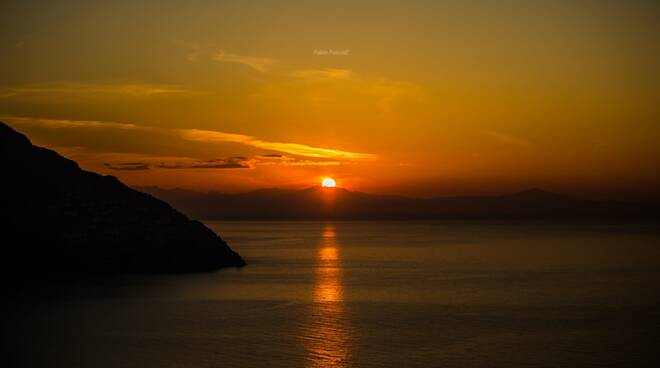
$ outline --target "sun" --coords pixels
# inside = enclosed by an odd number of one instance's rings
[[[336,183],[334,179],[330,178],[326,177],[328,178],[324,178],[322,182],[322,187],[331,188],[332,188],[336,187]]]

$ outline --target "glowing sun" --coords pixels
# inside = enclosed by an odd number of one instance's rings
[[[336,187],[336,183],[334,179],[330,178],[324,178],[322,182],[322,187],[332,188]]]

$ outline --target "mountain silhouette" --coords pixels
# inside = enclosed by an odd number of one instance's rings
[[[249,219],[254,220],[394,220],[476,218],[547,218],[554,219],[605,218],[634,218],[655,216],[659,213],[656,207],[637,204],[594,201],[576,198],[535,188],[511,194],[498,196],[476,196],[440,197],[424,199],[390,195],[378,195],[351,191],[341,188],[329,188],[315,187],[299,190],[275,189],[262,189],[244,193],[230,194],[215,192],[198,192],[182,189],[164,189],[157,187],[137,187],[135,188],[167,201],[186,214],[204,219],[231,220]]]
[[[192,221],[166,203],[147,194],[131,189],[112,176],[104,176],[80,169],[77,163],[61,156],[54,151],[32,145],[27,138],[0,121],[0,162],[3,174],[0,183],[0,224],[2,230],[3,272],[17,271],[36,273],[132,273],[209,271],[224,267],[245,265],[243,259],[212,231],[197,221]]]

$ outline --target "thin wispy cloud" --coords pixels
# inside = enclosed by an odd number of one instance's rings
[[[291,73],[291,75],[297,78],[309,79],[322,80],[349,80],[354,78],[355,74],[350,70],[345,69],[327,68],[321,69],[308,69],[296,70]]]
[[[381,110],[386,111],[390,111],[396,102],[403,100],[407,100],[417,102],[421,102],[424,98],[424,94],[422,90],[419,86],[408,82],[390,81],[383,79],[379,79],[381,80],[369,81],[366,88],[367,93],[375,97]]]
[[[114,129],[138,131],[148,133],[160,133],[173,134],[185,140],[213,143],[237,143],[267,151],[283,153],[279,154],[272,153],[261,155],[263,159],[257,162],[262,163],[268,159],[276,159],[279,164],[295,166],[330,165],[340,164],[339,160],[364,160],[375,159],[379,156],[374,154],[354,152],[330,148],[316,147],[298,143],[284,142],[272,142],[248,135],[197,129],[172,129],[143,126],[127,123],[100,121],[29,118],[23,117],[0,117],[0,119],[12,125],[22,125],[42,127],[53,129]],[[184,166],[194,168],[210,167],[214,164],[220,167],[224,164],[229,163],[228,168],[241,160],[239,155],[222,162],[204,162],[196,164],[188,162],[192,159],[178,160],[187,162]],[[304,160],[290,157],[283,154],[320,159],[322,160]],[[154,160],[146,160],[142,159],[128,160],[123,156],[123,162],[129,161],[153,163]],[[246,159],[242,161],[247,165],[250,160]],[[330,162],[322,159],[335,160]]]
[[[314,160],[278,154],[268,154],[251,157],[241,156],[236,156],[208,159],[185,157],[113,152],[97,152],[81,147],[54,147],[55,150],[64,156],[85,165],[96,165],[100,168],[99,163],[104,168],[115,171],[140,171],[164,169],[166,170],[181,169],[219,170],[226,169],[252,169],[258,166],[270,166],[274,165],[287,166],[333,166],[342,164],[342,162],[334,160]]]
[[[266,154],[259,157],[255,159],[257,165],[272,165],[295,166],[334,166],[342,164],[342,161],[330,160],[318,160],[302,159],[295,157],[285,155],[277,154]]]
[[[222,158],[205,159],[181,156],[171,156],[131,153],[119,152],[99,152],[83,147],[68,147],[53,147],[57,152],[70,159],[92,168],[103,168],[118,171],[139,171],[163,169],[219,169],[252,168],[252,164],[258,160],[242,156],[234,156]]]
[[[120,163],[114,164],[110,163],[106,163],[103,165],[112,170],[136,171],[148,170],[150,167],[149,163],[138,162],[132,162],[128,163]]]
[[[74,96],[88,98],[110,96],[120,96],[134,98],[146,98],[176,96],[192,96],[206,94],[206,92],[188,89],[175,85],[164,85],[132,83],[115,84],[91,83],[61,82],[61,83],[19,86],[13,87],[0,87],[0,98],[21,97],[30,97],[49,96],[53,95],[60,96]]]
[[[289,75],[303,82],[311,85],[334,86],[350,88],[351,93],[359,94],[375,100],[376,104],[381,111],[389,112],[396,102],[403,100],[422,101],[424,96],[423,90],[418,86],[409,82],[395,81],[382,78],[373,78],[362,75],[348,69],[326,68],[318,69],[304,69],[291,71]],[[316,88],[315,91],[323,91],[323,89]],[[317,92],[315,99],[319,97]]]
[[[198,141],[215,143],[226,142],[239,143],[265,150],[281,152],[300,156],[320,158],[349,159],[372,159],[377,156],[373,154],[352,152],[335,149],[316,147],[295,143],[274,142],[266,141],[247,135],[228,133],[216,131],[193,129],[184,129],[179,131],[182,138],[193,141]]]
[[[348,69],[336,68],[297,68],[286,62],[267,57],[247,56],[222,50],[211,54],[211,59],[219,62],[240,64],[251,68],[261,73],[267,73],[276,78],[269,81],[264,87],[264,91],[253,94],[253,96],[267,96],[270,91],[279,96],[278,90],[290,84],[292,80],[313,85],[318,83],[326,85],[330,84],[341,87],[342,83],[351,88],[352,93],[360,94],[374,100],[378,109],[384,112],[389,112],[398,101],[409,100],[419,102],[423,100],[424,94],[422,88],[412,83],[365,76]],[[203,53],[200,44],[187,42],[178,42],[189,50],[186,58],[190,61],[195,61]],[[327,100],[318,94],[319,88],[310,98],[316,101]]]
[[[193,62],[198,59],[202,52],[202,48],[200,44],[186,41],[178,39],[174,39],[173,41],[175,45],[179,46],[187,50],[186,60]]]
[[[80,120],[43,119],[36,118],[16,117],[0,117],[0,120],[7,122],[12,125],[24,125],[37,126],[55,129],[76,128],[98,128],[121,129],[129,130],[140,129],[149,129],[149,128],[127,123],[107,122],[102,121]]]
[[[219,158],[208,160],[198,160],[182,162],[161,163],[157,165],[158,168],[169,169],[240,169],[251,168],[249,158],[241,156],[234,156],[236,157]]]
[[[244,65],[262,73],[265,72],[278,62],[275,59],[242,55],[221,51],[212,55],[212,59],[216,61],[228,63],[234,63]]]

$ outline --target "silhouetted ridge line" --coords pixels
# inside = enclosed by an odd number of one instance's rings
[[[0,161],[4,176],[0,183],[0,220],[2,228],[3,272],[17,271],[44,273],[116,273],[185,272],[210,271],[225,267],[246,265],[243,259],[212,231],[197,221],[192,221],[166,203],[147,194],[131,189],[112,176],[104,176],[80,169],[77,163],[61,156],[54,151],[32,145],[26,137],[0,121]]]
[[[341,188],[329,188],[313,187],[300,190],[272,189],[262,189],[244,193],[228,194],[213,192],[202,193],[183,189],[163,189],[156,187],[139,187],[138,189],[165,200],[186,214],[200,218],[222,220],[410,220],[437,219],[577,219],[633,219],[657,217],[659,212],[657,206],[639,204],[595,201],[576,198],[535,188],[511,194],[498,196],[478,196],[440,197],[424,199],[390,195],[377,195],[351,191]]]

